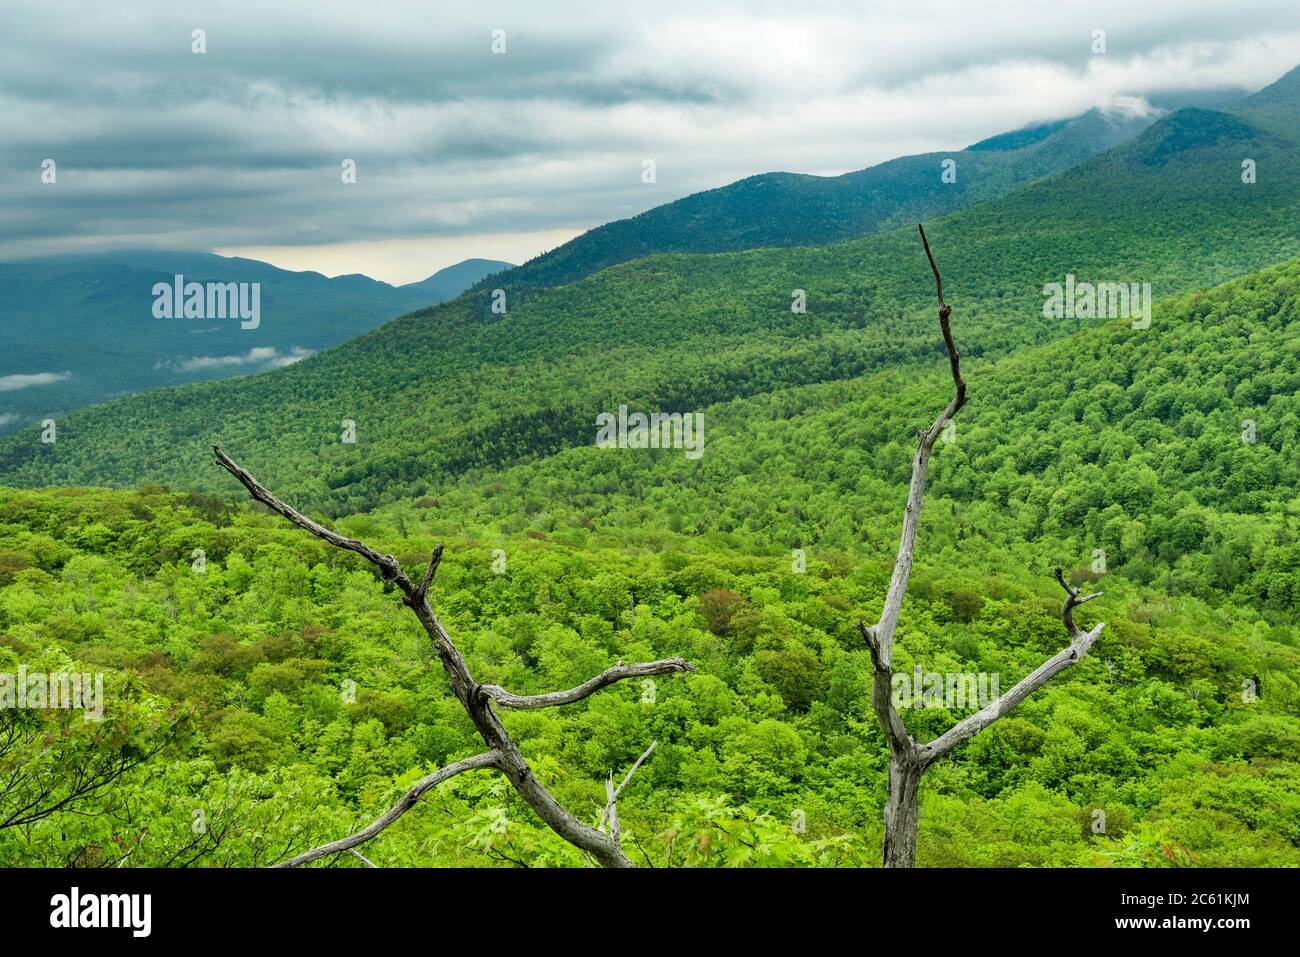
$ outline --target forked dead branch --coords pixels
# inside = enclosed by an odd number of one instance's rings
[[[1045,662],[992,703],[964,719],[935,740],[921,744],[910,735],[891,698],[894,637],[913,562],[916,535],[932,450],[945,425],[966,404],[967,390],[960,369],[960,359],[950,328],[951,307],[944,302],[941,276],[922,226],[917,226],[935,279],[941,331],[949,359],[956,394],[927,430],[919,432],[919,443],[914,459],[899,548],[880,618],[872,627],[859,622],[858,627],[868,647],[873,665],[872,706],[884,731],[890,754],[888,786],[884,820],[883,862],[886,867],[914,867],[920,778],[931,764],[1017,706],[1026,697],[1061,671],[1081,660],[1103,630],[1103,623],[1086,632],[1074,625],[1072,609],[1101,595],[1100,591],[1081,598],[1058,567],[1055,577],[1067,593],[1062,616],[1070,644]]]
[[[597,829],[584,824],[560,805],[534,774],[495,712],[492,705],[526,709],[558,706],[576,702],[611,684],[628,678],[694,671],[694,667],[681,657],[631,665],[619,663],[571,690],[528,696],[515,695],[497,686],[478,684],[428,601],[428,592],[442,555],[442,546],[435,547],[425,574],[418,584],[412,582],[395,558],[325,528],[277,498],[218,447],[212,447],[218,463],[238,479],[251,496],[295,524],[335,546],[358,553],[377,567],[384,581],[396,587],[429,636],[454,693],[470,717],[488,749],[482,753],[453,762],[421,780],[382,816],[356,833],[305,852],[274,866],[294,867],[350,850],[376,837],[414,805],[427,791],[458,773],[490,767],[504,774],[519,795],[554,832],[599,864],[609,867],[634,867],[621,848],[615,799],[627,780],[616,791],[608,782],[606,807]],[[632,772],[648,756],[654,745],[633,765]],[[600,829],[607,819],[610,823],[608,834]]]

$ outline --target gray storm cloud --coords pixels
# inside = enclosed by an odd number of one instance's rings
[[[758,172],[780,169],[833,174],[910,152],[959,148],[989,134],[1099,106],[1128,109],[1159,92],[1221,86],[1260,87],[1300,62],[1300,7],[1272,3],[1092,3],[1073,11],[1031,4],[855,4],[693,3],[429,5],[412,1],[115,5],[76,0],[58,9],[10,3],[0,14],[0,259],[114,246],[216,248],[334,245],[427,237],[465,237],[465,256],[492,252],[472,245],[476,235],[578,230]],[[646,157],[657,163],[657,183],[645,185],[639,176]],[[1089,50],[1093,29],[1107,31],[1107,54]],[[345,158],[357,163],[357,184],[340,182]],[[190,52],[194,29],[206,30],[206,54]],[[41,182],[44,159],[55,160],[56,183]],[[492,53],[493,30],[505,30],[506,53]]]

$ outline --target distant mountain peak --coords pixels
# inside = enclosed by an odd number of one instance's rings
[[[1219,142],[1247,141],[1255,135],[1255,130],[1249,123],[1229,113],[1197,108],[1187,108],[1173,112],[1146,130],[1133,145],[1136,153],[1145,165],[1156,166],[1167,164],[1176,156]]]
[[[433,291],[455,288],[456,295],[490,275],[506,270],[515,268],[515,264],[503,261],[475,258],[470,258],[438,270],[423,280],[403,285],[399,288],[411,290],[419,289]]]
[[[1269,105],[1283,103],[1294,106],[1300,103],[1300,65],[1297,65],[1275,81],[1244,100],[1240,106],[1247,107],[1254,105]]]
[[[1170,109],[1191,105],[1220,107],[1240,100],[1243,90],[1216,89],[1118,98],[1074,117],[1045,120],[976,142],[965,149],[899,157],[836,177],[788,173],[766,173],[690,195],[634,215],[599,226],[525,263],[501,281],[519,287],[564,286],[607,267],[657,253],[711,253],[770,247],[815,246],[869,235],[903,224],[934,218],[1005,194],[1015,188],[1059,172],[1133,139]],[[937,164],[960,154],[960,173],[951,184],[941,180]]]
[[[315,271],[286,270],[258,260],[190,250],[139,249],[39,257],[0,265],[0,377],[68,369],[72,375],[38,390],[0,389],[0,434],[45,415],[126,395],[137,390],[279,367],[368,332],[385,321],[455,298],[481,278],[511,265],[489,260],[470,260],[440,271],[422,283],[397,287],[356,272],[331,278]],[[154,285],[180,274],[190,281],[256,282],[269,319],[255,332],[160,320],[152,314]],[[203,346],[195,345],[194,333],[203,333]]]

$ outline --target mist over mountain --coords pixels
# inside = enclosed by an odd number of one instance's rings
[[[1137,136],[1165,113],[1191,105],[1214,109],[1241,100],[1246,93],[1238,89],[1213,89],[1144,99],[1131,97],[1107,109],[1096,108],[1078,116],[1039,124],[987,138],[962,150],[900,157],[863,170],[832,177],[776,172],[762,174],[651,209],[639,215],[600,226],[510,272],[502,281],[517,287],[562,285],[621,262],[660,252],[719,252],[765,247],[818,245],[861,236],[931,218],[999,196],[1021,185],[1069,167]]]
[[[656,252],[709,251],[822,244],[876,232],[987,200],[1133,138],[1177,103],[1216,104],[1240,99],[1240,91],[1215,90],[1100,110],[991,137],[955,153],[904,157],[836,178],[777,173],[759,175],[600,227],[519,267],[498,260],[470,259],[438,271],[422,281],[395,286],[355,274],[329,278],[314,272],[285,270],[257,260],[200,252],[132,250],[44,257],[0,265],[0,376],[44,376],[40,380],[8,379],[23,384],[0,395],[0,432],[136,391],[278,368],[348,340],[408,311],[453,299],[470,287],[486,288],[489,282],[514,288],[569,283],[607,266]],[[153,319],[152,300],[139,293],[180,273],[188,280],[261,283],[266,322],[247,330],[236,323]],[[944,162],[955,163],[946,177]]]
[[[398,315],[454,297],[478,280],[511,264],[476,258],[443,269],[421,282],[398,287],[357,274],[329,278],[315,272],[291,272],[260,261],[198,252],[143,250],[51,257],[0,264],[0,433],[97,402],[142,390],[257,371],[287,365],[359,335]],[[153,313],[155,284],[172,284],[179,273],[189,282],[259,283],[261,316],[255,329],[228,319],[159,319]]]

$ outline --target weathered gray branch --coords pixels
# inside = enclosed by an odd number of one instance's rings
[[[608,818],[610,825],[610,834],[614,842],[621,845],[621,835],[617,812],[617,800],[637,769],[651,755],[658,743],[656,739],[632,765],[620,785],[616,789],[613,784],[613,775],[611,771],[606,782],[607,801],[600,820],[597,825],[597,829],[601,829]]]
[[[616,796],[611,773],[607,779],[606,786],[607,803],[605,813],[609,820],[609,835],[615,844],[621,846],[621,831],[617,813]]]
[[[342,536],[312,520],[277,498],[257,482],[252,475],[234,462],[217,446],[213,446],[217,461],[241,482],[253,498],[261,502],[302,528],[338,547],[356,552],[381,569],[386,580],[396,580],[405,576],[395,558],[372,550],[362,542]]]
[[[883,659],[876,629],[858,621],[858,626],[870,652],[873,666],[872,707],[886,735],[891,751],[898,753],[909,753],[914,749],[915,743],[893,704],[892,693],[892,675],[890,666]]]
[[[613,837],[584,824],[562,807],[538,780],[491,706],[494,695],[475,682],[467,664],[428,602],[427,591],[441,559],[441,547],[435,549],[421,583],[414,584],[394,557],[377,551],[359,541],[334,533],[277,498],[215,445],[216,461],[239,480],[255,500],[260,501],[299,527],[336,546],[360,554],[377,567],[385,581],[396,586],[430,638],[452,689],[494,757],[490,764],[504,773],[516,791],[541,819],[562,838],[606,867],[633,867]],[[573,690],[559,693],[560,701],[545,695],[519,698],[496,688],[505,698],[523,701],[522,707],[540,707],[576,701],[623,677],[694,670],[681,658],[640,665],[615,667]],[[313,857],[300,855],[281,866],[293,866],[355,846],[354,836],[324,847],[330,848]],[[395,816],[381,825],[371,836],[390,824]],[[541,703],[531,703],[534,698],[547,699]]]
[[[1074,625],[1072,610],[1102,593],[1080,597],[1057,568],[1056,576],[1068,594],[1061,614],[1071,643],[990,705],[963,720],[931,743],[918,744],[907,730],[892,701],[892,657],[894,637],[913,562],[916,536],[932,450],[945,425],[966,403],[966,386],[960,371],[960,359],[950,327],[951,307],[944,302],[941,276],[922,226],[918,228],[935,281],[940,329],[948,356],[955,394],[927,431],[919,433],[897,556],[879,620],[874,626],[857,623],[870,652],[873,670],[872,707],[884,731],[890,754],[883,851],[885,867],[910,867],[914,865],[920,778],[929,765],[1018,705],[1028,695],[1062,670],[1082,659],[1103,629],[1102,624],[1085,633]]]
[[[694,671],[694,666],[681,657],[676,657],[652,662],[627,665],[620,663],[593,677],[577,687],[563,691],[525,696],[515,695],[496,685],[479,685],[479,693],[506,707],[523,710],[559,706],[576,702],[609,685],[628,678]]]
[[[1030,694],[1057,674],[1082,660],[1104,628],[1104,622],[1085,632],[1075,627],[1070,613],[1073,607],[1100,596],[1101,592],[1095,593],[1082,600],[1076,600],[1077,594],[1061,579],[1069,594],[1063,614],[1071,644],[1050,658],[988,706],[962,720],[934,741],[920,746],[919,750],[922,763],[928,765],[1012,710]]]
[[[433,549],[430,562],[421,583],[417,587],[414,597],[417,602],[425,600],[429,588],[440,564],[444,550],[443,545],[439,544]]]
[[[873,666],[872,707],[883,728],[890,751],[889,777],[885,812],[884,865],[910,867],[914,861],[919,779],[924,768],[915,743],[892,702],[892,659],[894,638],[913,563],[916,538],[931,454],[944,426],[966,403],[966,386],[960,370],[960,359],[949,323],[951,308],[944,302],[941,277],[922,225],[917,225],[935,280],[940,329],[949,358],[955,394],[929,428],[919,433],[897,555],[879,620],[871,627],[858,623],[871,654]]]
[[[1065,579],[1063,569],[1059,567],[1055,569],[1055,577],[1067,593],[1067,597],[1062,610],[1062,621],[1072,641],[1077,641],[1082,634],[1073,621],[1072,613],[1074,608],[1101,596],[1105,593],[1099,591],[1080,598],[1078,590],[1072,587]]]
[[[919,433],[918,449],[915,453],[899,548],[881,616],[875,630],[879,640],[881,656],[886,665],[891,666],[893,638],[912,567],[916,536],[927,477],[929,460],[934,446],[945,425],[966,403],[966,386],[960,371],[960,358],[948,323],[952,308],[943,301],[941,279],[922,226],[918,227],[935,278],[939,307],[939,323],[950,361],[950,366],[956,394],[927,430]]]
[[[372,839],[403,815],[429,790],[444,781],[462,772],[475,769],[499,767],[499,754],[493,750],[454,762],[427,776],[413,786],[386,812],[365,828],[347,837],[319,846],[273,866],[277,868],[298,867],[327,856],[352,849]]]

